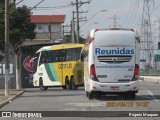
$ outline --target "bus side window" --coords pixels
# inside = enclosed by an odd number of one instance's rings
[[[61,50],[60,53],[60,61],[65,61],[66,59],[66,50]]]
[[[55,51],[55,62],[59,62],[60,60],[59,50]]]
[[[76,53],[77,51],[76,56],[77,56],[76,58],[78,61],[81,57],[81,54],[82,48],[77,48]]]
[[[66,60],[67,61],[71,61],[76,60],[77,54],[76,49],[67,49]]]

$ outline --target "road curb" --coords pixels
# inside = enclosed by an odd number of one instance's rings
[[[140,76],[140,79],[146,82],[155,83],[156,84],[160,84],[160,77],[148,76]]]
[[[13,96],[12,96],[6,100],[0,103],[0,108],[4,106],[12,101],[21,95],[26,91],[24,90],[22,91],[21,91],[15,95]]]

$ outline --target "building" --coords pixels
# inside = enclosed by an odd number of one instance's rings
[[[37,26],[35,30],[36,34],[37,32],[35,39],[34,38],[31,42],[31,40],[27,40],[22,44],[24,45],[37,44],[37,43],[39,44],[44,43],[57,42],[58,40],[62,41],[63,39],[63,35],[62,24],[64,23],[65,19],[65,15],[32,15],[31,18],[31,22],[35,23]]]

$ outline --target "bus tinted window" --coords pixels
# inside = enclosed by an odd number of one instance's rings
[[[67,49],[66,61],[72,61],[80,59],[80,53],[82,49],[83,48],[74,48],[70,49]]]
[[[82,48],[77,48],[77,60],[80,59],[81,55],[80,56]]]
[[[53,51],[43,51],[41,54],[40,62],[41,64],[44,63],[49,63],[54,61]]]
[[[74,48],[70,49],[58,50],[44,51],[41,53],[40,64],[45,63],[61,62],[68,61],[72,61],[80,59],[80,53],[82,49],[83,48]]]

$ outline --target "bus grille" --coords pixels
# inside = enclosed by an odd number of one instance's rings
[[[99,56],[97,57],[99,61],[100,62],[113,63],[117,63],[130,62],[132,58],[132,56],[128,55],[115,55],[117,56],[113,55],[108,55],[104,56]]]

